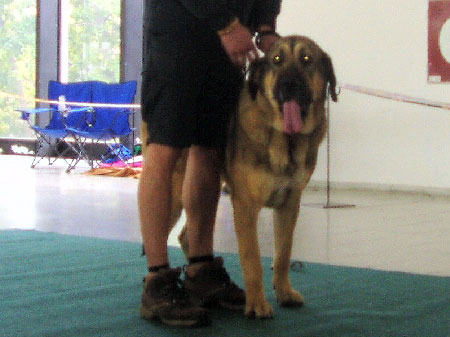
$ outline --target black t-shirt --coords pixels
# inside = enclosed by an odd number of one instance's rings
[[[250,30],[255,31],[261,25],[266,24],[274,27],[276,18],[280,11],[281,0],[146,0],[145,5],[145,14],[144,18],[145,36],[149,34],[160,34],[170,35],[181,48],[185,39],[194,39],[201,43],[207,41],[219,31],[227,26],[236,17],[240,19],[241,23],[247,26]]]

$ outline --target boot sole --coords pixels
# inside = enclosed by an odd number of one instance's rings
[[[240,311],[245,309],[245,304],[234,304],[222,301],[220,301],[216,304],[222,308],[229,310],[236,311]]]
[[[211,324],[210,318],[206,315],[196,320],[195,319],[189,320],[184,320],[168,319],[160,316],[152,310],[145,307],[141,304],[140,311],[140,316],[147,320],[157,320],[167,325],[181,327],[198,327],[207,326]]]
[[[229,310],[236,311],[244,310],[245,308],[245,303],[241,304],[235,304],[221,300],[213,297],[215,296],[213,295],[209,297],[211,298],[206,299],[202,299],[198,297],[194,296],[190,297],[191,302],[198,306],[205,307],[205,308],[218,307]]]

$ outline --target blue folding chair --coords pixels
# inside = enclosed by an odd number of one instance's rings
[[[16,109],[22,113],[21,118],[27,122],[37,138],[37,146],[31,167],[34,168],[43,158],[47,157],[50,165],[60,158],[64,159],[68,164],[67,172],[76,166],[77,161],[73,159],[69,162],[64,156],[71,150],[75,152],[75,156],[78,157],[79,149],[65,139],[70,135],[66,127],[75,127],[78,129],[87,129],[90,116],[86,113],[92,108],[86,107],[78,107],[67,105],[66,110],[67,116],[64,116],[64,112],[58,110],[58,104],[51,104],[50,108],[24,109]],[[48,90],[48,100],[57,101],[60,96],[65,96],[65,100],[69,102],[91,102],[91,82],[85,82],[64,84],[56,81],[49,81]],[[32,124],[30,118],[32,114],[40,115],[44,113],[50,113],[50,119],[48,125],[44,127],[40,127]]]
[[[116,150],[120,139],[128,137],[135,129],[130,127],[129,119],[133,113],[131,109],[127,108],[107,107],[95,107],[91,115],[92,122],[88,128],[69,127],[68,130],[75,138],[79,149],[80,159],[84,159],[88,161],[93,168],[95,162],[101,161],[102,156],[98,156],[92,151],[88,151],[87,142],[95,144],[102,142],[107,146],[107,153],[113,153],[119,157],[124,162],[126,157]],[[137,81],[131,81],[122,83],[110,84],[96,81],[92,83],[92,103],[101,104],[129,104],[133,103],[137,87]]]

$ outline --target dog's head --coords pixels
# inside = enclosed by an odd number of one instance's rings
[[[274,128],[282,130],[289,134],[307,134],[312,132],[319,122],[324,122],[323,110],[328,84],[333,101],[337,101],[336,88],[336,80],[332,63],[330,57],[313,41],[308,38],[299,36],[288,36],[277,41],[266,55],[262,58],[255,60],[250,67],[248,83],[249,94],[254,101],[259,93],[267,100],[274,110],[279,112],[278,116],[274,116],[272,123]]]

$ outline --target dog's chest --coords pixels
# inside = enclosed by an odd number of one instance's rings
[[[308,145],[308,141],[299,137],[289,137],[279,133],[271,135],[268,146],[264,152],[260,154],[266,158],[266,165],[268,170],[277,176],[282,176],[289,179],[296,179],[299,172],[303,169]]]
[[[263,206],[275,208],[282,206],[290,197],[294,193],[304,186],[308,176],[307,159],[307,154],[310,149],[311,143],[309,137],[299,135],[294,137],[287,136],[281,132],[272,131],[264,132],[265,138],[255,138],[255,135],[244,132],[240,133],[239,141],[233,152],[229,149],[228,156],[231,164],[229,168],[234,167],[234,173],[228,174],[229,179],[236,182],[230,184],[239,194],[241,184],[248,187],[245,190],[251,191],[253,198],[258,199]],[[242,177],[246,177],[238,183],[237,183]],[[235,176],[240,177],[239,179],[233,177]]]
[[[274,139],[268,149],[267,156],[268,160],[266,169],[273,175],[273,183],[267,186],[270,189],[266,203],[266,207],[278,207],[283,205],[294,189],[298,189],[303,185],[303,181],[305,177],[305,166],[307,143],[295,138],[286,137],[278,139]]]

